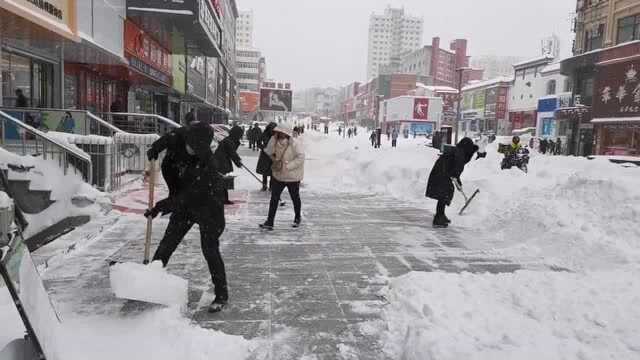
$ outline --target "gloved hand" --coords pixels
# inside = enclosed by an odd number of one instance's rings
[[[147,152],[147,156],[149,161],[156,160],[158,159],[159,155],[159,154],[154,148],[150,148]]]
[[[462,184],[460,179],[458,178],[451,178],[452,181],[457,190],[461,191],[462,189]]]
[[[145,217],[148,218],[154,219],[158,215],[160,211],[157,207],[153,207],[152,209],[147,209],[144,214]]]

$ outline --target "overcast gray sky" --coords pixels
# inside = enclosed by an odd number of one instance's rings
[[[440,36],[445,45],[454,38],[468,38],[470,55],[507,55],[533,57],[540,55],[540,40],[555,33],[561,38],[563,56],[569,56],[572,38],[570,17],[575,10],[576,0],[310,0],[236,0],[240,10],[254,10],[254,46],[261,50],[266,58],[268,77],[278,80],[290,80],[295,90],[316,86],[341,86],[353,81],[365,81],[369,17],[372,12],[382,13],[388,4],[394,7],[404,7],[406,12],[424,18],[423,43],[430,44],[432,36]]]

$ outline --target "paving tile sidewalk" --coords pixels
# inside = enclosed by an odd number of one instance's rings
[[[209,274],[200,251],[198,227],[188,234],[170,262],[169,271],[190,280],[190,297],[188,315],[201,326],[263,341],[253,355],[254,359],[299,359],[304,356],[314,359],[382,359],[380,332],[385,329],[384,316],[385,299],[378,292],[388,284],[388,278],[414,271],[483,272],[510,272],[521,268],[517,263],[465,249],[463,231],[454,227],[446,230],[433,230],[430,225],[431,213],[400,203],[394,199],[371,195],[318,193],[303,187],[303,226],[298,229],[289,228],[294,216],[287,195],[282,196],[289,204],[279,210],[274,232],[262,232],[256,225],[263,221],[268,207],[268,194],[258,191],[242,191],[234,193],[242,202],[234,206],[222,239],[222,251],[226,264],[230,290],[230,305],[220,314],[208,314],[205,309],[213,297]],[[141,261],[145,221],[139,215],[123,214],[120,220],[84,249],[67,255],[65,261],[50,268],[44,275],[46,285],[63,313],[120,316],[146,310],[146,306],[115,299],[109,289],[107,258],[115,256],[123,260]],[[154,222],[153,238],[155,248],[169,220],[161,218]]]

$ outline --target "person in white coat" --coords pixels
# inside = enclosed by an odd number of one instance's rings
[[[266,154],[270,156],[273,161],[272,172],[271,197],[267,221],[259,226],[264,229],[272,230],[281,195],[284,189],[287,188],[291,197],[294,207],[295,215],[293,227],[298,227],[301,222],[301,211],[300,184],[304,176],[304,166],[305,156],[303,146],[301,143],[293,138],[293,131],[289,124],[280,124],[273,131],[273,135],[264,150]]]

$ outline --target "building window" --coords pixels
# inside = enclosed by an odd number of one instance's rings
[[[566,78],[564,81],[564,87],[563,91],[566,92],[571,92],[572,90],[571,86],[571,82],[569,78]]]
[[[619,19],[618,23],[617,36],[617,44],[626,42],[640,39],[640,14]]]
[[[603,44],[604,32],[604,24],[600,24],[597,29],[590,30],[585,32],[585,51],[589,51],[602,48]]]
[[[551,80],[547,82],[547,90],[546,94],[549,95],[554,95],[556,92],[556,80]]]

